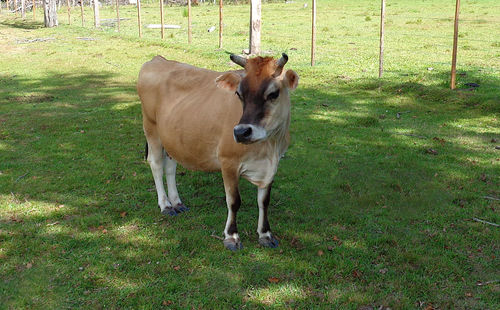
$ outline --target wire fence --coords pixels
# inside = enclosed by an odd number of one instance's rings
[[[210,36],[211,44],[222,48],[223,34],[230,40],[234,40],[234,35],[246,40],[247,30],[230,30],[223,32],[225,22],[224,18],[233,19],[238,17],[223,15],[223,4],[235,4],[236,1],[222,0],[171,0],[167,1],[155,0],[105,0],[96,7],[94,0],[58,0],[59,22],[90,27],[112,29],[122,35],[133,35],[149,38],[162,38],[184,35],[187,43],[207,44],[209,39],[197,35],[193,37],[191,22],[196,23],[199,16],[192,16],[191,7],[205,2],[204,7],[197,11],[209,12],[213,18],[211,25],[203,25],[207,32],[219,33],[219,36]],[[397,44],[404,43],[409,53],[424,55],[437,48],[447,52],[450,60],[453,37],[453,15],[449,6],[446,13],[441,15],[424,12],[405,12],[393,10],[389,6],[385,15],[385,51],[390,55]],[[312,46],[316,44],[317,54],[312,47],[310,58],[317,57],[316,64],[325,63],[331,59],[324,47],[333,41],[344,46],[359,46],[375,50],[380,38],[377,27],[380,23],[380,12],[374,5],[360,13],[352,13],[347,17],[357,22],[371,25],[370,31],[366,31],[367,27],[329,26],[329,20],[346,18],[346,12],[340,9],[336,11],[323,11],[321,1],[314,7],[317,11],[316,42],[311,42]],[[471,17],[460,18],[460,22],[470,30],[458,34],[463,50],[472,50],[480,48],[488,48],[496,50],[500,45],[500,36],[481,34],[480,36],[469,29],[478,29],[484,26],[498,25],[497,29],[500,29],[500,16],[495,15]],[[2,0],[0,8],[5,12],[22,16],[27,20],[31,19],[40,20],[43,16],[42,0]],[[288,30],[282,31],[281,25],[273,24],[282,41],[287,41],[290,46],[299,40],[307,39],[307,35]],[[297,11],[297,5],[292,8],[283,10],[283,16],[298,16],[302,19],[312,18],[314,14],[313,8],[307,6],[307,2]],[[164,9],[171,14],[172,6],[183,7],[182,16],[182,25],[179,19],[168,16],[166,23]],[[241,16],[248,14],[248,7],[240,5],[237,12]],[[443,27],[442,31],[429,34],[425,27]],[[289,17],[280,22],[288,26],[293,26],[294,19]],[[94,9],[105,11],[102,17],[95,20]],[[447,64],[441,59],[428,61],[435,64]],[[179,29],[183,32],[166,32],[167,29]],[[491,10],[500,10],[500,5],[490,6]],[[127,14],[122,15],[119,9],[127,9]],[[130,12],[136,10],[135,18]],[[494,56],[497,52],[493,51],[489,54]],[[266,21],[265,11],[262,19]],[[201,23],[197,25],[199,31]],[[142,5],[144,12],[140,11]],[[313,58],[310,64],[314,64]]]

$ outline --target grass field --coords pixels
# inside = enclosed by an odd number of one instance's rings
[[[309,67],[310,7],[303,9],[304,1],[263,5],[263,49],[275,57],[286,51],[290,58],[287,67],[296,70],[301,79],[292,97],[292,143],[278,170],[271,197],[270,223],[281,244],[277,250],[258,247],[256,189],[245,181],[241,181],[242,203],[238,222],[245,250],[229,253],[212,234],[221,235],[227,214],[221,174],[193,172],[178,168],[178,190],[191,211],[176,217],[163,217],[158,210],[151,171],[143,159],[144,136],[135,84],[140,66],[156,55],[216,70],[234,69],[225,51],[238,52],[248,47],[248,6],[225,5],[224,51],[217,48],[218,33],[206,30],[218,24],[218,7],[209,4],[193,7],[193,43],[188,45],[184,7],[167,7],[166,23],[182,25],[181,30],[167,30],[163,41],[158,30],[144,29],[144,39],[138,39],[134,6],[121,7],[121,33],[110,27],[92,30],[90,9],[86,9],[86,27],[81,27],[77,8],[70,27],[64,9],[59,14],[59,28],[43,29],[40,12],[36,21],[21,19],[3,11],[0,15],[0,252],[0,309],[112,308],[239,309],[498,309],[500,305],[500,228],[472,220],[476,218],[500,224],[499,202],[483,196],[500,198],[500,116],[500,6],[497,0],[469,1],[462,4],[458,64],[458,90],[448,90],[453,26],[454,1],[390,1],[387,8],[386,71],[383,79],[378,80],[378,1],[319,1],[317,66]],[[143,24],[159,23],[158,4],[144,3]],[[101,18],[114,18],[114,9],[102,7]],[[478,83],[479,87],[473,89],[465,83]]]

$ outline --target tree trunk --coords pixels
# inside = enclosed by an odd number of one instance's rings
[[[93,1],[94,7],[94,26],[97,27],[95,28],[100,27],[100,22],[99,5],[99,0],[95,0]]]
[[[25,17],[25,13],[26,5],[25,0],[21,0],[21,13],[22,19],[25,19],[26,15]]]
[[[250,39],[249,54],[259,54],[261,50],[261,0],[250,0],[251,13],[250,16]]]
[[[42,0],[43,1],[44,15],[44,19],[45,27],[54,27],[58,25],[57,14],[57,5],[56,0]]]

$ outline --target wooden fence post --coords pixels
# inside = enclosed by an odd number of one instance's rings
[[[249,54],[256,55],[260,54],[261,50],[261,36],[262,16],[261,12],[262,0],[250,0],[250,7],[249,40]]]
[[[452,90],[456,88],[456,66],[457,54],[458,32],[459,8],[460,8],[460,0],[456,0],[456,8],[455,12],[454,29],[453,47],[452,56],[451,78],[451,83],[450,87]]]
[[[191,21],[191,0],[188,0],[188,44],[191,44],[192,40],[192,36]]]
[[[10,5],[9,0],[6,0],[6,5],[7,13],[11,12],[10,11],[9,5],[9,3]]]
[[[81,16],[82,27],[84,27],[84,16],[83,1],[85,0],[80,0]]]
[[[384,61],[383,56],[384,58],[384,38],[385,26],[384,28],[385,22],[385,0],[381,0],[381,10],[380,31],[380,43],[379,64],[379,78],[381,78],[383,74],[383,70]]]
[[[223,0],[219,0],[219,47],[221,50],[222,46],[223,28]]]
[[[161,38],[164,39],[164,13],[163,0],[160,0],[160,10],[161,26]]]
[[[68,24],[71,25],[71,19],[70,4],[70,0],[67,0],[67,4],[68,18]]]
[[[314,66],[315,64],[315,56],[316,36],[316,0],[312,0],[312,28],[311,47],[311,66]]]
[[[141,4],[140,0],[137,0],[137,4],[138,20],[138,25],[139,37],[142,38],[141,21]]]
[[[14,0],[14,5],[15,15],[17,16],[18,13],[16,12],[18,11],[17,0]]]
[[[116,6],[117,22],[117,29],[119,33],[120,30],[120,22],[119,7],[119,0],[116,0]]]
[[[33,16],[33,20],[37,19],[36,18],[36,0],[32,0],[32,6]]]

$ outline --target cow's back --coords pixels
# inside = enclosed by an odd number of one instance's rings
[[[137,87],[139,95],[142,101],[143,111],[148,119],[154,121],[159,110],[167,106],[172,107],[181,102],[183,98],[196,93],[198,88],[203,85],[206,87],[210,84],[216,84],[213,82],[220,73],[199,68],[190,65],[168,60],[160,56],[156,56],[150,61],[145,63],[140,70]],[[216,85],[209,85],[213,87]]]
[[[233,127],[237,124],[242,113],[242,107],[235,95],[217,87],[215,80],[221,73],[204,69],[181,63],[167,60],[160,56],[156,57],[144,64],[140,71],[137,88],[141,99],[145,130],[151,129],[156,131],[167,153],[187,168],[198,170],[220,170],[220,164],[218,156],[221,148],[225,148],[230,144],[229,148],[239,154],[245,146],[236,144],[233,139]]]

